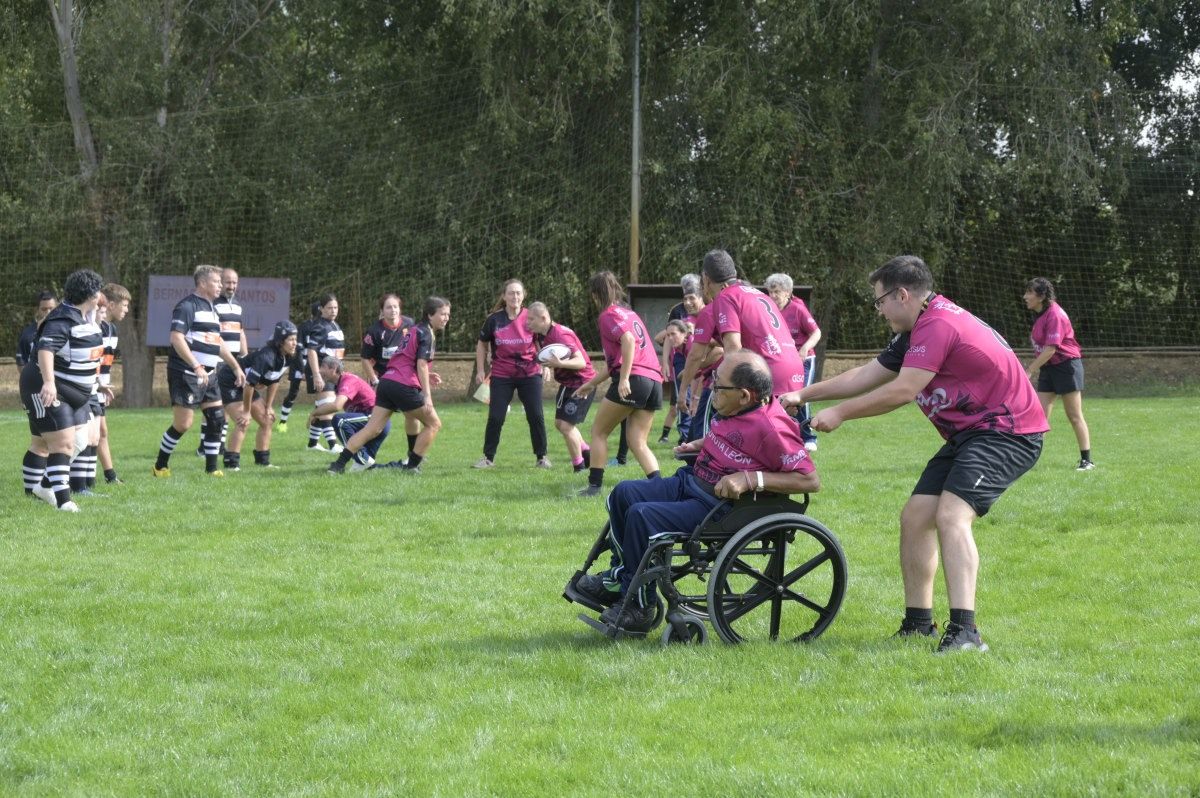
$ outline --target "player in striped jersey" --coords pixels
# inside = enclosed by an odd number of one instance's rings
[[[297,327],[286,319],[275,324],[271,340],[264,346],[244,358],[245,385],[235,385],[235,373],[224,363],[217,371],[217,380],[226,414],[234,419],[235,427],[230,435],[224,457],[225,470],[240,471],[240,453],[251,418],[258,424],[254,453],[255,465],[266,468],[276,468],[270,462],[271,426],[274,420],[273,404],[281,379],[288,371],[288,365],[297,348]],[[265,396],[258,391],[261,386],[265,391]]]
[[[213,374],[218,363],[223,362],[233,370],[237,386],[244,384],[244,375],[240,365],[226,347],[220,334],[220,321],[213,303],[222,290],[221,268],[209,265],[200,265],[194,271],[195,292],[178,302],[173,313],[170,335],[171,346],[167,364],[168,386],[173,408],[173,422],[161,439],[157,460],[152,472],[155,477],[170,477],[169,458],[182,437],[193,425],[195,408],[201,410],[208,424],[208,434],[203,440],[207,474],[218,477],[225,476],[219,469],[220,432],[224,423],[224,415],[217,383]]]
[[[320,373],[319,362],[322,356],[328,355],[343,360],[345,352],[345,342],[344,333],[336,322],[339,310],[338,298],[330,292],[319,297],[320,318],[313,321],[304,342],[309,394],[315,394],[314,404],[321,405],[335,400],[334,386],[327,386]],[[317,420],[315,424],[310,424],[307,450],[336,453],[340,453],[342,447],[337,443],[332,424],[329,420]],[[328,451],[318,444],[323,435],[329,445]]]
[[[111,370],[119,351],[119,338],[116,323],[122,321],[128,311],[132,296],[125,287],[111,282],[103,287],[102,292],[106,301],[105,319],[101,320],[101,329],[105,348],[101,363],[98,384],[111,390]],[[100,435],[97,452],[106,483],[111,484],[123,484],[115,469],[109,446],[107,418],[103,411],[100,418]]]
[[[234,357],[241,360],[249,351],[243,324],[243,307],[235,300],[239,277],[236,270],[226,267],[221,271],[222,291],[214,303],[220,324],[220,333],[225,346]],[[228,419],[221,431],[221,445],[224,449],[228,429]],[[201,420],[201,439],[207,436],[206,422]],[[203,443],[197,449],[197,455],[203,455]]]
[[[96,309],[100,302],[103,279],[93,270],[79,270],[69,275],[64,285],[64,302],[49,313],[39,326],[34,358],[21,370],[20,395],[28,416],[32,437],[30,452],[44,457],[45,467],[31,493],[61,510],[78,513],[79,508],[71,498],[69,476],[71,459],[86,446],[86,437],[80,435],[90,417],[89,402],[95,387],[103,346],[101,332],[96,320]],[[31,463],[26,459],[27,477]]]

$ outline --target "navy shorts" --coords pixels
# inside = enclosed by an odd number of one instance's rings
[[[617,404],[637,410],[658,411],[662,406],[662,384],[659,380],[640,375],[631,375],[630,380],[631,394],[623,400],[618,393],[618,375],[614,375],[605,398]]]
[[[590,393],[587,398],[581,400],[574,396],[576,388],[561,385],[557,393],[555,407],[555,419],[565,421],[573,425],[578,425],[585,420],[595,396],[595,392]]]
[[[172,405],[193,409],[197,409],[204,405],[217,404],[221,400],[216,370],[208,372],[208,379],[204,387],[200,387],[198,380],[194,372],[185,372],[168,370],[168,388]]]
[[[223,363],[216,371],[216,379],[220,395],[220,399],[223,405],[242,403],[244,388],[236,386],[236,377],[230,368]]]
[[[1037,384],[1037,392],[1042,393],[1053,393],[1057,395],[1062,395],[1083,390],[1084,384],[1084,372],[1081,358],[1073,358],[1056,364],[1047,364],[1040,367]]]
[[[996,431],[979,430],[961,433],[948,440],[929,462],[913,490],[913,495],[938,495],[944,492],[950,492],[966,501],[980,517],[984,516],[999,496],[1038,461],[1042,447],[1042,433],[1021,435]]]

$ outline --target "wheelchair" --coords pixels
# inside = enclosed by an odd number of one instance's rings
[[[707,622],[724,642],[731,644],[757,639],[809,642],[827,630],[840,608],[847,583],[847,562],[839,541],[829,529],[807,515],[808,495],[799,502],[780,494],[758,493],[716,506],[693,531],[661,535],[653,539],[637,567],[626,595],[618,603],[617,615],[643,585],[658,584],[656,615],[652,630],[667,620],[661,635],[662,644],[702,644],[708,639]],[[582,568],[569,579],[562,597],[598,613],[607,609],[576,589],[577,582],[611,546],[606,521]],[[644,637],[649,633],[628,631],[582,612],[578,618],[609,638]],[[722,508],[730,510],[716,519]]]

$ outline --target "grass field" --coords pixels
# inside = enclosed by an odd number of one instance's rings
[[[1099,469],[1077,474],[1073,437],[1059,414],[1040,463],[976,527],[982,560],[978,622],[992,652],[936,657],[927,645],[889,639],[902,614],[896,526],[899,509],[938,438],[913,407],[823,436],[816,460],[825,485],[809,512],[839,534],[850,564],[850,586],[840,615],[826,634],[810,645],[756,644],[662,649],[655,640],[610,643],[585,627],[559,593],[604,521],[601,502],[564,498],[584,481],[568,472],[561,438],[551,429],[552,471],[535,470],[522,417],[511,414],[494,471],[475,472],[485,418],[481,405],[445,406],[444,431],[420,477],[384,471],[327,478],[324,457],[304,453],[302,431],[275,438],[274,459],[283,469],[206,480],[191,432],[174,458],[171,481],[151,480],[149,471],[168,411],[115,411],[110,419],[118,468],[127,481],[67,516],[21,494],[19,467],[28,429],[19,412],[0,413],[5,488],[0,501],[0,795],[964,795],[1200,795],[1200,614],[1196,432],[1200,397],[1087,401]],[[639,475],[634,465],[609,471],[609,482]],[[947,613],[940,577],[935,615],[944,624]],[[402,435],[383,454],[402,456]]]

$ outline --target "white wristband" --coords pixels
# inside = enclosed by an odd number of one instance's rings
[[[764,477],[762,471],[756,471],[757,488],[757,492],[762,492],[764,489]]]

